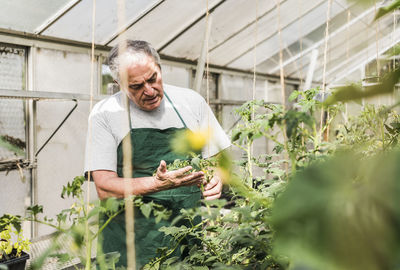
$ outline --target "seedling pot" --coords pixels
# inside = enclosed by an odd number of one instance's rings
[[[29,258],[29,254],[22,252],[21,256],[19,257],[15,257],[11,259],[3,261],[0,261],[0,265],[6,265],[8,268],[8,270],[24,270],[25,268],[26,262]]]

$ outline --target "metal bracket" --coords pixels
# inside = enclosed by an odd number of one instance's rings
[[[35,156],[36,158],[38,155],[41,151],[48,143],[61,127],[70,116],[75,109],[76,109],[78,105],[78,101],[76,99],[72,99],[75,103],[74,107],[73,107],[62,121],[54,131],[45,142],[39,149],[36,153]]]

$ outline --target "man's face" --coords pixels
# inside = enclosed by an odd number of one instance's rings
[[[126,92],[129,98],[141,109],[147,111],[151,111],[159,107],[161,103],[163,96],[163,90],[161,73],[160,69],[151,57],[145,56],[135,61],[131,64],[126,66],[126,73],[127,79]]]

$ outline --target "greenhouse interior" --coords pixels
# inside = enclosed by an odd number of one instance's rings
[[[400,0],[67,0],[0,0],[0,204],[0,269],[199,269],[400,270],[400,109],[399,81],[400,77]]]

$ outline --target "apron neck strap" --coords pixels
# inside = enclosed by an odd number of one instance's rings
[[[183,119],[176,108],[174,104],[169,97],[165,91],[164,90],[164,94],[168,100],[171,104],[174,110],[182,123],[185,129],[187,126]],[[130,110],[130,100],[126,94],[124,95],[127,108],[128,115],[129,127],[131,131],[132,129],[131,117]]]
[[[129,130],[132,130],[131,116],[130,111],[130,100],[128,96],[126,95],[128,94],[123,95],[125,96],[125,104],[127,108],[128,118],[129,126]]]
[[[171,104],[176,113],[181,121],[185,129],[186,127],[187,129],[187,127],[183,119],[176,108],[174,104],[169,97],[166,92],[165,90],[164,93],[164,94],[168,100]]]

